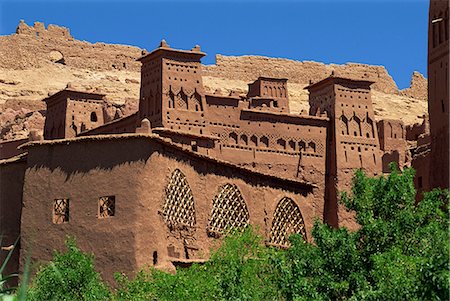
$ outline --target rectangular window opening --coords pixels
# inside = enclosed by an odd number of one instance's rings
[[[99,198],[98,205],[99,205],[98,218],[104,218],[111,217],[115,215],[115,196],[104,196]]]
[[[56,224],[68,223],[69,221],[69,199],[55,199],[53,205],[53,223]]]

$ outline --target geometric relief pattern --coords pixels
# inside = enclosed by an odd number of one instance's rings
[[[208,224],[208,234],[212,236],[217,237],[232,229],[243,229],[249,224],[249,213],[245,202],[237,186],[233,184],[226,184],[219,188],[219,193],[214,197],[212,210]]]
[[[115,215],[115,196],[105,196],[99,198],[99,215],[98,213],[99,218],[102,218],[111,217]]]
[[[184,174],[178,169],[173,172],[165,192],[166,196],[162,214],[165,222],[168,225],[169,229],[194,228],[196,223],[194,201],[191,189]]]
[[[56,199],[54,200],[53,213],[53,223],[56,224],[60,224],[69,222],[69,199]]]
[[[301,214],[300,210],[296,203],[290,198],[284,197],[279,203],[275,211],[272,226],[270,233],[270,243],[273,244],[283,246],[290,246],[289,237],[292,234],[300,234],[306,243],[306,231],[304,221]]]

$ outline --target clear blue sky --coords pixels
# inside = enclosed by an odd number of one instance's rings
[[[210,64],[215,62],[215,54],[236,55],[258,55],[341,64],[348,62],[364,63],[385,66],[400,88],[408,87],[413,70],[417,70],[426,76],[428,0],[420,0],[322,1],[215,1],[93,1],[16,1],[0,0],[0,36],[14,33],[20,18],[30,25],[37,21],[69,27],[73,36],[81,40],[134,45],[150,50],[156,47],[161,39],[165,38],[172,47],[189,49],[198,43],[207,54],[202,63]]]

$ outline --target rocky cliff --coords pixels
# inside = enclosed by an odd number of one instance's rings
[[[14,35],[0,36],[0,140],[25,137],[31,129],[42,130],[45,113],[45,106],[41,99],[64,88],[69,85],[76,89],[99,92],[107,94],[107,113],[112,116],[124,116],[136,110],[139,95],[140,63],[135,60],[147,51],[137,47],[80,41],[71,36],[69,29],[51,24],[46,28],[42,23],[36,22],[32,27],[21,21]],[[206,90],[213,92],[218,88],[225,92],[235,91],[246,93],[248,84],[261,75],[288,78],[288,83],[291,111],[295,113],[308,108],[308,93],[303,88],[311,81],[317,81],[329,75],[333,72],[337,75],[369,79],[375,82],[373,96],[376,118],[399,118],[409,125],[419,121],[418,117],[427,112],[426,91],[426,79],[419,73],[414,73],[411,82],[411,87],[400,91],[384,66],[374,66],[351,63],[340,65],[296,61],[292,60],[257,56],[242,56],[238,57],[217,55],[215,65],[204,66],[204,83]]]

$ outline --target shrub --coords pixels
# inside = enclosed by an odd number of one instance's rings
[[[64,253],[60,253],[56,252],[52,261],[40,268],[32,282],[28,291],[27,300],[56,300],[61,301],[66,300],[70,301],[81,300],[110,300],[110,293],[107,287],[102,282],[99,275],[94,269],[93,256],[84,254],[77,248],[74,240],[68,239],[66,243],[68,251]]]

